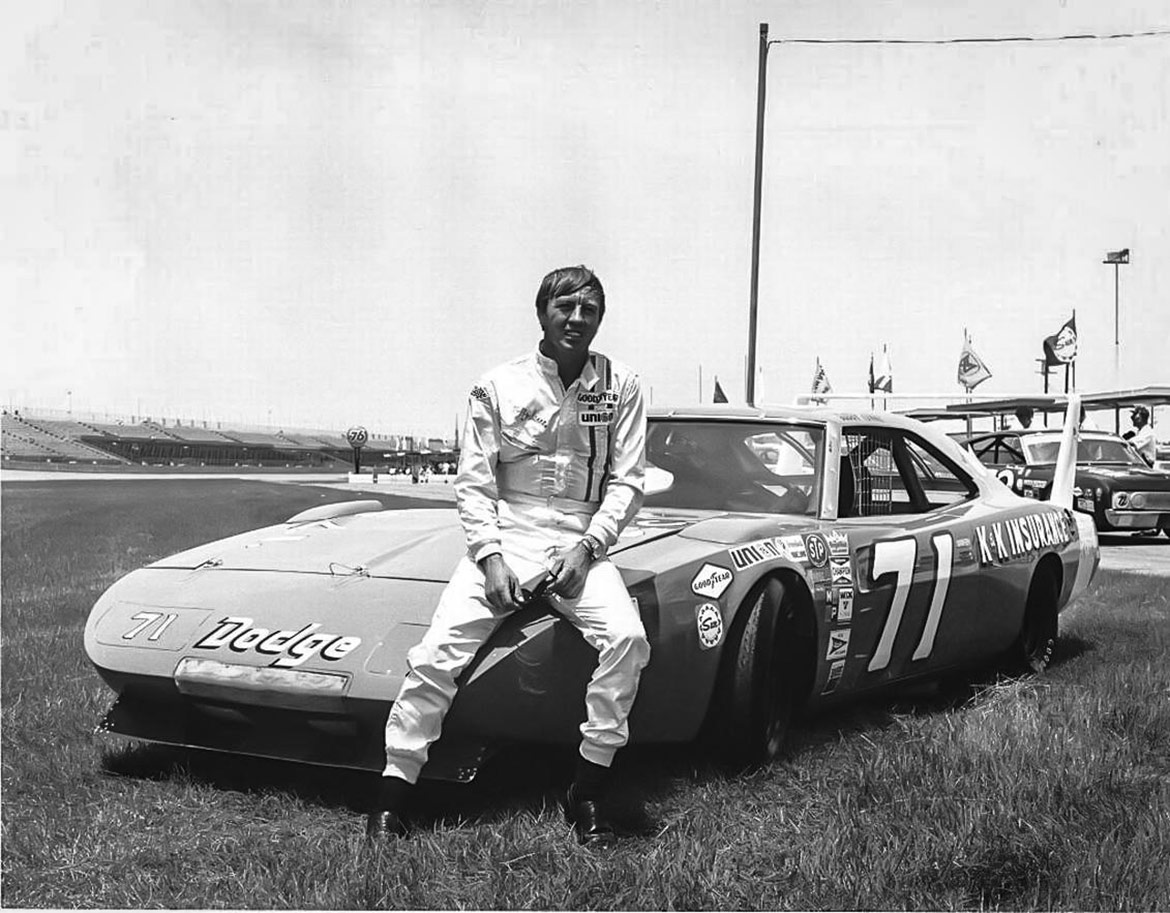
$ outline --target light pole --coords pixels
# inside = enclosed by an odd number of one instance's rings
[[[749,318],[748,352],[747,356],[746,401],[749,406],[755,405],[756,342],[758,303],[760,230],[763,163],[763,141],[768,43],[768,23],[760,23],[757,104],[754,193]]]
[[[1107,252],[1106,259],[1102,262],[1108,265],[1114,265],[1115,269],[1115,347],[1119,345],[1119,266],[1129,263],[1130,250],[1126,248],[1118,251]]]

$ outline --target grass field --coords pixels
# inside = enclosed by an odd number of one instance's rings
[[[134,567],[180,548],[281,519],[298,510],[348,494],[324,489],[227,480],[202,482],[81,482],[5,484],[2,493],[2,906],[6,907],[637,909],[1012,909],[1144,910],[1170,908],[1170,585],[1154,578],[1103,574],[1083,602],[1064,614],[1056,664],[1044,677],[886,698],[812,721],[797,731],[790,758],[763,771],[735,776],[720,772],[698,747],[631,751],[618,759],[626,794],[642,798],[644,834],[602,853],[577,847],[561,818],[556,802],[571,759],[553,751],[516,750],[500,757],[472,786],[427,785],[418,795],[416,837],[375,853],[363,852],[361,807],[372,782],[363,775],[160,749],[93,733],[111,698],[83,654],[82,630],[88,610],[104,588]]]

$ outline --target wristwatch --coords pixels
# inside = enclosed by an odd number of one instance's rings
[[[593,561],[600,560],[604,555],[605,551],[605,547],[603,543],[593,535],[587,534],[582,539],[580,544],[583,545]]]

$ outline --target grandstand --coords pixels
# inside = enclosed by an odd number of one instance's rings
[[[332,431],[299,431],[211,428],[178,422],[170,425],[147,418],[129,421],[87,421],[79,418],[32,414],[3,410],[0,456],[6,469],[44,467],[44,465],[182,467],[207,467],[307,469],[342,472],[353,465],[353,450],[344,436]],[[423,467],[433,470],[457,460],[456,446],[443,441],[410,438],[381,435],[372,437],[362,452],[362,467],[371,471],[406,472]]]

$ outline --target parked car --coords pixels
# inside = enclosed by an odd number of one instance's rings
[[[1163,531],[1170,537],[1170,472],[1150,468],[1127,441],[1111,433],[1082,430],[1077,448],[1077,464],[1074,494],[1074,508],[1092,516],[1099,531]],[[1024,497],[1042,500],[1049,498],[1060,439],[1060,432],[1047,430],[1011,430],[963,436],[960,440],[983,464],[992,469],[1005,484]]]
[[[653,649],[630,723],[632,743],[684,743],[706,732],[736,762],[767,761],[780,751],[791,716],[901,683],[997,663],[1015,671],[1041,670],[1052,656],[1060,611],[1090,584],[1100,557],[1091,519],[1064,506],[1014,495],[949,438],[918,422],[886,413],[848,413],[822,408],[754,409],[714,406],[652,412],[649,422],[646,504],[610,553],[636,601]],[[405,652],[421,638],[443,586],[466,545],[455,510],[383,510],[378,502],[356,501],[313,508],[279,524],[190,549],[128,574],[102,594],[86,623],[84,648],[117,697],[101,727],[147,741],[380,771],[383,721],[407,669]],[[597,655],[551,606],[539,602],[505,618],[466,672],[424,776],[468,780],[502,743],[577,743],[584,691]]]

